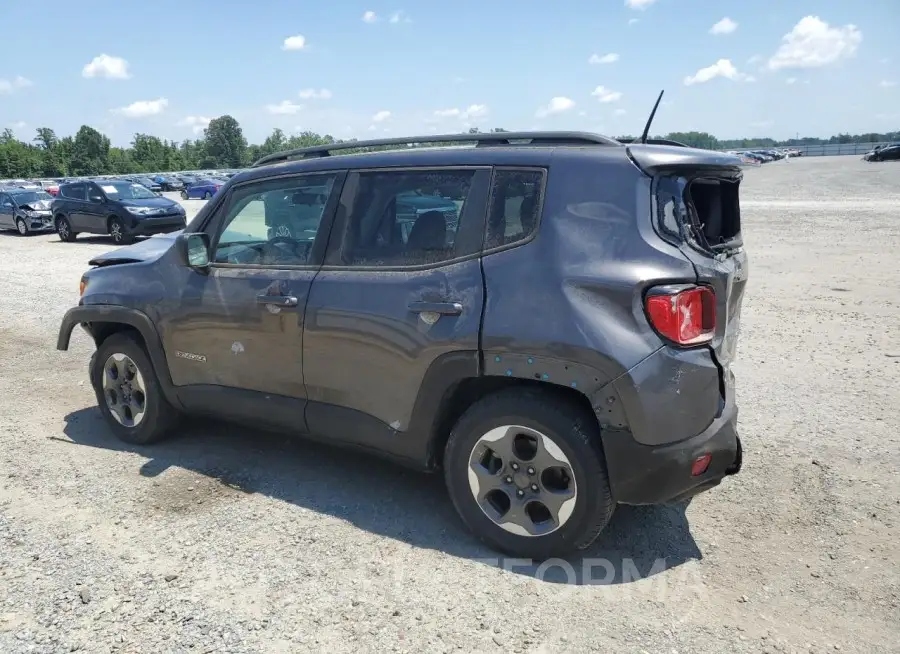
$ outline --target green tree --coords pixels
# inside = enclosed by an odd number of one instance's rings
[[[245,165],[248,145],[238,122],[228,114],[212,120],[204,132],[205,140],[204,166],[213,167],[230,167],[235,168]]]
[[[72,151],[71,172],[76,175],[93,175],[110,172],[108,163],[110,147],[110,142],[108,138],[93,128],[83,125],[76,134]]]

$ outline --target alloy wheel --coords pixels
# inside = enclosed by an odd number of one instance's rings
[[[110,226],[110,234],[112,237],[113,241],[117,243],[122,241],[123,237],[122,228],[120,224],[114,220]]]
[[[485,515],[501,528],[513,534],[530,537],[541,536],[554,532],[567,522],[575,508],[577,496],[575,476],[571,463],[560,447],[549,437],[534,429],[513,425],[506,425],[492,429],[478,439],[469,456],[468,482],[473,497]]]
[[[115,420],[125,427],[137,427],[145,417],[147,405],[146,388],[142,374],[132,359],[123,353],[115,353],[110,355],[104,365],[102,384],[106,404]]]
[[[57,231],[62,240],[68,239],[69,235],[69,227],[67,221],[63,219],[58,222]]]
[[[26,224],[24,220],[20,218],[16,221],[16,225],[18,233],[23,236],[27,235],[28,229]]]

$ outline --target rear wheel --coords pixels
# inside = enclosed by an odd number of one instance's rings
[[[28,227],[25,221],[21,218],[17,218],[16,223],[17,232],[23,236],[27,235],[29,232]]]
[[[203,196],[203,199],[207,200],[211,198],[212,196],[212,194],[208,191],[206,191]]]
[[[181,197],[183,200],[187,200],[188,199],[188,195],[186,190],[182,190],[180,193]]]
[[[63,216],[58,216],[56,220],[56,230],[61,240],[65,242],[71,242],[75,240],[77,233],[73,231],[67,218]]]
[[[167,436],[180,415],[164,396],[156,373],[143,346],[133,335],[126,333],[115,333],[102,343],[92,361],[90,375],[100,409],[112,431],[123,441],[134,444],[146,444],[157,441]]]
[[[489,395],[472,405],[453,428],[445,450],[444,465],[445,478],[451,498],[460,516],[472,532],[488,545],[510,555],[542,560],[554,556],[562,556],[590,545],[608,523],[614,508],[601,446],[599,428],[593,415],[576,404],[543,393],[518,390]]]

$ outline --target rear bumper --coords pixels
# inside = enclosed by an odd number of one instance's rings
[[[613,497],[617,502],[627,504],[657,504],[685,499],[718,485],[724,477],[740,472],[742,461],[742,447],[736,428],[738,410],[734,403],[734,393],[730,392],[729,399],[722,413],[703,432],[685,440],[665,445],[649,446],[638,443],[627,430],[606,430],[603,434],[603,443]],[[691,469],[694,460],[706,454],[712,455],[709,467],[702,475],[692,476]]]

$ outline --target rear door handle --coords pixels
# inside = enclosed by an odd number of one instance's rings
[[[408,305],[408,309],[412,312],[417,313],[435,313],[443,315],[461,315],[463,308],[462,304],[457,302],[413,302]]]
[[[280,295],[257,295],[257,303],[265,305],[274,305],[280,307],[298,307],[298,298],[294,296]]]

